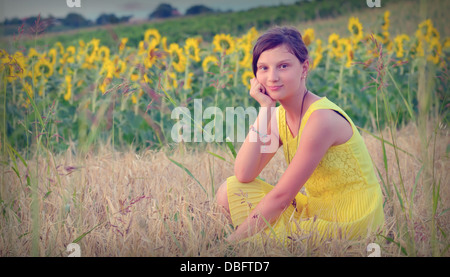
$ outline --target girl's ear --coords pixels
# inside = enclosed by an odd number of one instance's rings
[[[302,76],[303,79],[305,79],[308,73],[309,67],[309,59],[307,59],[303,62],[302,67],[303,71],[301,76]]]
[[[303,68],[305,73],[307,73],[309,69],[309,64],[310,66],[309,62],[309,58],[308,60],[307,58],[303,64]]]

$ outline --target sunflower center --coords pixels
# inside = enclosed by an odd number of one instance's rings
[[[220,43],[219,43],[223,50],[226,50],[230,47],[230,43],[226,40],[221,40]]]

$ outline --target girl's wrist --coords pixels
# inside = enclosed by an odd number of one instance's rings
[[[275,101],[269,104],[261,104],[261,107],[264,108],[268,108],[275,107],[276,106],[276,102]]]

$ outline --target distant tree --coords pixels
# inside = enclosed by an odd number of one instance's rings
[[[26,25],[30,25],[30,26],[34,25],[38,17],[36,16],[31,16],[29,17],[24,20]]]
[[[130,19],[134,16],[130,15],[128,16],[124,16],[120,17],[119,22],[126,22],[130,21]]]
[[[119,18],[117,18],[115,14],[101,14],[96,20],[96,24],[100,25],[107,24],[115,24],[120,22]]]
[[[5,19],[4,24],[5,25],[19,25],[23,23],[22,20],[18,19],[20,18],[15,17],[14,18],[7,20],[9,19]]]
[[[186,10],[188,11],[184,14],[189,15],[193,15],[205,13],[210,13],[214,11],[210,8],[206,6],[202,5],[195,5]]]
[[[173,7],[169,4],[163,4],[165,3],[161,4],[149,15],[150,20],[151,19],[156,18],[166,18],[174,16],[180,15],[180,14],[177,9]]]
[[[87,26],[91,24],[91,21],[85,19],[82,15],[75,13],[69,13],[62,21],[63,25],[71,27],[82,27]]]

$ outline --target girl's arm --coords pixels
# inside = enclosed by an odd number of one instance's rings
[[[276,153],[280,146],[280,141],[278,132],[276,112],[279,111],[274,107],[261,107],[259,113],[255,122],[252,126],[236,157],[234,171],[236,177],[239,181],[244,183],[253,181],[259,174]]]
[[[241,224],[237,230],[228,237],[228,241],[239,240],[253,235],[267,227],[266,221],[271,224],[274,223],[279,216],[293,200],[301,188],[306,182],[330,147],[334,144],[339,133],[339,124],[336,124],[336,119],[333,111],[327,110],[319,110],[312,113],[303,131],[296,154],[285,172],[277,184],[260,202],[250,214],[246,220]]]
[[[275,154],[280,145],[276,116],[275,101],[267,95],[264,86],[259,83],[255,77],[249,82],[251,83],[250,94],[254,99],[260,103],[261,107],[255,122],[251,127],[249,132],[236,157],[234,170],[236,178],[241,182],[244,183],[253,181],[260,173],[265,166]]]

